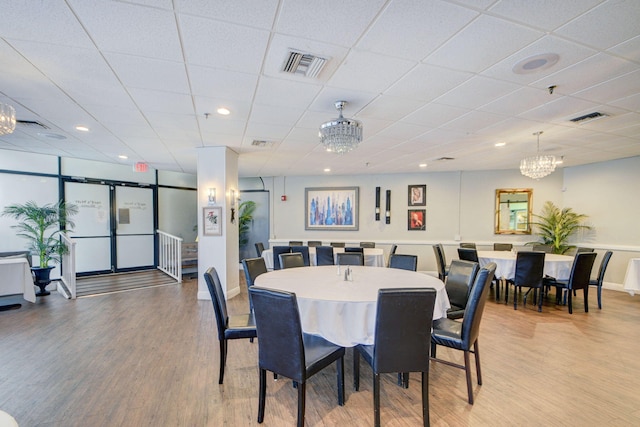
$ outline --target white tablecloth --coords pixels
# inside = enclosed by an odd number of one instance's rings
[[[364,248],[364,261],[366,266],[383,267],[385,266],[384,255],[383,249],[377,248]],[[265,264],[269,270],[273,270],[273,253],[272,249],[267,249],[263,251],[262,256],[265,260]],[[310,264],[313,266],[317,265],[316,254],[316,247],[309,247]],[[337,258],[337,253],[341,253],[346,250],[343,248],[334,248],[334,263]]]
[[[634,296],[636,291],[640,292],[640,258],[633,258],[629,260],[629,261],[624,281],[624,289],[632,296]]]
[[[515,277],[516,261],[516,254],[509,251],[478,251],[478,257],[481,267],[491,262],[495,262],[497,266],[495,274],[496,278],[503,278],[511,280]],[[556,254],[545,254],[544,274],[555,278],[559,280],[568,280],[570,276],[572,266],[575,257]]]
[[[303,330],[307,333],[318,335],[340,346],[351,347],[360,344],[373,344],[375,327],[378,288],[433,288],[437,290],[434,314],[434,319],[445,317],[450,305],[443,282],[432,276],[407,270],[373,267],[352,266],[353,281],[344,281],[344,266],[338,274],[338,266],[322,266],[318,267],[304,267],[279,270],[260,275],[256,278],[255,285],[295,293],[297,298]]]
[[[34,284],[27,258],[21,257],[19,258],[0,258],[0,295],[6,295],[23,294],[23,298],[28,301],[32,302],[36,301]]]

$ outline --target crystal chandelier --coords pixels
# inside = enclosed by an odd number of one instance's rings
[[[522,175],[535,179],[540,179],[550,174],[555,170],[556,164],[555,156],[551,155],[540,155],[539,148],[539,136],[544,132],[539,131],[533,134],[537,136],[537,152],[536,156],[527,157],[522,160],[521,159],[520,168]]]
[[[341,154],[346,153],[354,149],[362,140],[363,127],[360,121],[353,119],[344,119],[342,111],[347,102],[345,101],[338,101],[334,103],[336,108],[339,112],[339,117],[330,121],[323,123],[320,127],[319,135],[322,143],[328,151]]]
[[[12,106],[6,104],[0,103],[0,135],[4,135],[12,133],[14,130],[16,125],[15,110]]]

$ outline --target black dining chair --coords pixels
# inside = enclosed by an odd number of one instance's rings
[[[342,266],[346,265],[359,266],[364,266],[364,257],[362,253],[354,252],[346,252],[342,253],[337,253],[337,264]]]
[[[291,247],[289,246],[275,246],[272,248],[273,260],[273,270],[280,270],[281,268],[280,260],[279,255],[283,253],[290,253],[291,251]]]
[[[375,242],[360,242],[360,247],[363,248],[375,248]]]
[[[344,250],[344,252],[349,253],[364,253],[364,248],[362,247],[345,247]]]
[[[316,246],[316,265],[319,266],[330,265],[334,265],[335,262],[334,257],[333,246]]]
[[[569,314],[572,314],[572,295],[575,290],[583,289],[584,302],[585,312],[588,312],[588,294],[591,272],[597,253],[593,252],[583,252],[576,254],[568,280],[556,280],[545,281],[545,285],[556,287],[556,302],[560,304],[561,298],[561,292],[566,295]]]
[[[330,242],[330,246],[334,247],[343,248],[345,247],[345,243],[343,242]]]
[[[474,248],[458,248],[457,251],[458,251],[459,259],[479,263],[478,255],[477,254],[477,250]]]
[[[598,308],[602,309],[601,298],[602,287],[607,266],[612,255],[612,251],[606,251],[600,265],[598,274],[596,279],[590,279],[589,286],[597,286],[597,294]]]
[[[448,319],[459,319],[463,317],[468,300],[471,288],[475,280],[476,275],[479,270],[479,264],[475,262],[460,260],[453,260],[450,266],[449,273],[446,278],[445,287],[450,303],[451,307],[447,312]]]
[[[281,267],[282,269],[303,267],[305,266],[303,257],[301,253],[297,252],[293,252],[289,253],[283,253],[279,255]]]
[[[474,403],[471,375],[470,354],[474,353],[476,366],[477,384],[482,385],[481,367],[478,342],[480,325],[489,289],[489,285],[494,275],[496,267],[496,263],[489,263],[479,271],[473,284],[462,322],[457,321],[447,318],[438,319],[433,322],[433,329],[431,339],[431,360],[464,370],[466,375],[468,398],[470,404]],[[464,351],[464,365],[437,358],[436,353],[437,345]]]
[[[414,255],[399,254],[395,254],[390,256],[389,268],[402,269],[412,271],[417,271],[418,256]]]
[[[564,251],[564,255],[570,256],[574,256],[579,253],[586,252],[594,252],[594,248],[582,247],[570,247],[565,253]]]
[[[496,251],[511,251],[513,248],[513,244],[509,243],[494,243],[493,246],[493,250]]]
[[[388,268],[390,263],[391,257],[391,256],[395,254],[397,250],[398,246],[397,244],[393,244],[391,247],[389,254],[389,257],[387,261],[387,266]]]
[[[311,247],[315,247],[323,245],[321,241],[308,241],[307,246]]]
[[[460,243],[459,246],[461,248],[467,248],[476,249],[476,244],[471,242],[462,242],[464,243]]]
[[[401,372],[407,374],[411,372],[422,372],[422,405],[424,426],[429,426],[429,359],[424,355],[429,354],[431,329],[436,295],[435,289],[419,288],[399,288],[397,289],[380,289],[378,293],[374,339],[374,345],[359,345],[355,347],[353,363],[354,381],[354,390],[359,391],[360,355],[373,369],[373,390],[374,426],[380,426],[380,374]]]
[[[433,248],[435,256],[436,263],[438,271],[438,276],[440,280],[444,281],[448,273],[449,266],[447,266],[446,261],[444,250],[442,244],[433,244]]]
[[[289,246],[302,246],[303,244],[303,242],[301,241],[289,241]]]
[[[247,288],[248,291],[252,285],[253,286],[256,278],[260,275],[268,272],[264,258],[259,257],[257,258],[250,258],[242,260],[243,270],[244,271]],[[253,306],[249,293],[249,300],[251,312],[253,312]]]
[[[216,269],[211,267],[204,274],[206,284],[212,300],[218,332],[218,336],[220,347],[220,355],[219,384],[223,384],[225,366],[227,357],[227,341],[233,339],[251,339],[257,337],[257,332],[253,314],[250,313],[246,314],[229,316],[227,309],[225,297],[222,288]]]
[[[255,246],[258,258],[259,257],[261,257],[264,250],[264,245],[262,242],[258,242],[254,244],[256,245]]]
[[[298,392],[298,409],[297,426],[304,426],[306,391],[306,384],[310,377],[336,362],[337,372],[338,404],[344,406],[344,361],[345,349],[330,342],[319,336],[304,334],[302,330],[297,301],[295,293],[283,292],[254,286],[250,290],[254,305],[259,347],[258,361],[259,373],[259,394],[258,423],[262,423],[264,419],[266,399],[266,372],[270,371],[276,374],[293,380]]]
[[[303,257],[304,265],[306,266],[310,266],[310,262],[309,247],[307,246],[291,246],[291,252],[296,253],[301,253]]]
[[[535,244],[532,246],[532,250],[538,252],[553,253],[553,248],[551,245],[541,244]]]
[[[517,302],[518,296],[517,289],[525,287],[529,288],[523,297],[523,305],[526,305],[526,300],[529,293],[534,289],[534,298],[539,290],[538,302],[538,312],[542,312],[542,303],[544,295],[543,281],[544,275],[545,252],[518,252],[516,258],[515,276],[512,281],[507,279],[505,293],[505,302],[508,302],[509,286],[514,285],[514,294],[513,298],[514,310],[517,310]]]

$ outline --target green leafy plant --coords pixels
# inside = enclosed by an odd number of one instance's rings
[[[67,204],[63,201],[39,206],[33,201],[29,201],[23,204],[17,204],[6,206],[1,215],[10,217],[20,222],[10,227],[18,230],[17,235],[26,238],[29,242],[29,250],[34,254],[39,256],[41,269],[48,267],[50,261],[61,262],[61,256],[68,252],[68,248],[60,239],[61,227],[68,230],[76,225],[68,218],[78,213],[77,205]],[[56,229],[49,233],[52,228]]]
[[[248,234],[250,230],[251,223],[253,219],[253,214],[255,211],[257,206],[254,201],[246,201],[239,204],[239,216],[238,220],[239,232],[239,246],[243,247],[249,242]]]
[[[560,209],[548,200],[544,205],[540,214],[532,215],[539,220],[533,224],[536,228],[536,233],[541,239],[543,244],[551,246],[553,253],[562,254],[576,246],[568,245],[568,239],[576,232],[581,229],[586,230],[592,227],[583,224],[583,221],[589,217],[587,215],[575,213],[571,208]],[[538,244],[542,242],[530,242],[530,244]]]

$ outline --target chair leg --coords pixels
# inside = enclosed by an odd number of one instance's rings
[[[219,380],[219,384],[223,384],[224,372],[226,362],[227,350],[227,344],[226,340],[223,339],[219,341],[220,343],[220,359]]]
[[[476,366],[477,379],[478,385],[482,385],[482,379],[480,363],[480,359],[479,352],[478,343],[477,339],[474,345],[474,351]]]
[[[338,403],[340,406],[344,406],[345,389],[344,382],[344,358],[342,357],[336,361],[337,365],[337,376],[338,398]]]
[[[355,391],[359,391],[359,387],[360,367],[360,356],[359,351],[354,348],[353,365],[353,386]]]
[[[431,349],[430,354],[431,358],[435,358],[436,356],[436,345],[432,340],[431,345]]]
[[[305,382],[299,383],[297,388],[298,390],[298,416],[297,427],[304,427],[305,408],[306,390],[306,380]]]
[[[585,287],[583,290],[584,300],[584,304],[585,312],[588,312],[588,294],[589,286],[585,286]]]
[[[468,402],[473,405],[473,393],[471,381],[470,357],[470,351],[464,351],[464,362],[466,378],[468,395]]]
[[[430,426],[429,403],[429,395],[428,391],[429,387],[429,371],[426,372],[422,372],[422,399],[423,419],[423,423],[424,427]]]
[[[538,304],[538,312],[541,312],[542,310],[542,306],[544,295],[543,288],[541,288],[540,291],[539,299]]]
[[[597,294],[598,308],[601,309],[602,307],[601,300],[601,296],[602,286],[599,285],[597,288]]]
[[[572,294],[573,294],[572,290],[567,290],[566,295],[567,293],[567,301],[569,314],[572,314]]]
[[[265,406],[266,394],[266,370],[260,368],[259,377],[259,398],[258,419],[258,423],[262,423],[264,419]]]
[[[373,381],[373,395],[374,403],[373,401],[374,407],[374,423],[375,427],[380,427],[381,424],[380,419],[380,374],[374,372]]]
[[[514,310],[517,310],[517,298],[518,294],[517,291],[518,287],[514,285],[513,302],[514,306]]]

